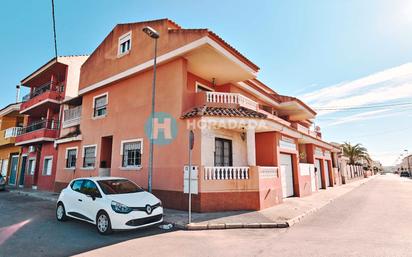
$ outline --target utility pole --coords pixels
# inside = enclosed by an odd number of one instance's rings
[[[52,2],[52,20],[53,24],[54,40],[54,46],[55,58],[57,59],[58,56],[57,51],[57,37],[56,32],[55,17],[55,13],[54,0],[50,1]]]

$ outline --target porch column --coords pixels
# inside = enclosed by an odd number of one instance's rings
[[[255,129],[253,128],[247,128],[246,134],[247,152],[247,162],[249,166],[256,166],[256,157],[255,138]]]

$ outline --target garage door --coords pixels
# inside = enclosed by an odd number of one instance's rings
[[[325,160],[324,162],[325,176],[326,186],[329,187],[330,187],[329,172],[329,168],[328,161]]]
[[[280,155],[281,176],[282,188],[283,196],[284,198],[289,197],[294,195],[293,180],[293,174],[292,157],[291,155],[283,154]]]
[[[321,173],[321,165],[320,160],[316,159],[315,162],[316,171],[317,181],[317,185],[318,189],[321,189],[322,188]]]

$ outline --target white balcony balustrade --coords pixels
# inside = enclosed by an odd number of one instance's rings
[[[249,179],[249,167],[232,167],[220,166],[218,167],[204,167],[204,180],[245,180]]]
[[[258,108],[258,103],[241,94],[237,93],[212,92],[206,92],[206,102],[209,103],[230,104],[236,104],[249,109],[253,110],[257,110]]]
[[[22,132],[23,128],[21,127],[11,127],[13,128],[9,128],[5,130],[5,133],[4,138],[11,138],[16,137],[21,134],[22,134]]]
[[[78,125],[80,124],[81,114],[81,107],[83,106],[76,106],[78,107],[71,108],[64,111],[63,128],[71,127],[72,126]]]

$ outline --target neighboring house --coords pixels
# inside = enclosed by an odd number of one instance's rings
[[[399,166],[399,170],[402,171],[410,171],[412,166],[412,155],[408,155],[404,157],[403,157]]]
[[[66,113],[75,125],[66,124],[58,139],[57,172],[55,180],[55,190],[61,190],[72,178],[102,175],[126,177],[147,189],[148,183],[149,142],[144,129],[150,116],[153,69],[154,41],[141,30],[149,25],[159,32],[158,47],[158,64],[156,86],[156,112],[168,113],[158,119],[158,137],[165,139],[174,138],[166,144],[154,145],[153,191],[168,208],[186,209],[188,204],[185,184],[184,169],[188,162],[188,136],[190,128],[194,131],[195,139],[192,162],[198,172],[194,185],[193,207],[195,211],[252,210],[262,209],[282,202],[286,196],[307,196],[321,188],[326,188],[334,185],[334,177],[332,157],[340,149],[321,140],[321,133],[309,130],[316,113],[299,99],[278,94],[257,79],[258,67],[212,31],[205,29],[184,29],[168,19],[117,25],[83,64],[81,70],[78,97],[66,102]]]
[[[27,163],[24,167],[26,171],[24,182],[26,186],[30,186],[44,190],[54,190],[54,179],[56,174],[57,152],[54,142],[60,135],[61,121],[63,113],[63,103],[78,95],[78,85],[81,64],[87,59],[87,56],[62,56],[57,58],[54,58],[21,81],[22,86],[30,88],[30,93],[24,97],[20,109],[20,113],[28,116],[27,122],[21,133],[16,139],[16,145],[21,146]]]
[[[20,108],[21,103],[14,103],[7,106],[0,110],[0,165],[1,169],[0,170],[2,175],[7,178],[7,183],[12,186],[24,185],[24,173],[25,172],[21,173],[19,167],[21,167],[22,160],[21,157],[21,147],[15,145],[15,141],[16,137],[21,133],[24,122],[24,115],[19,114]]]

